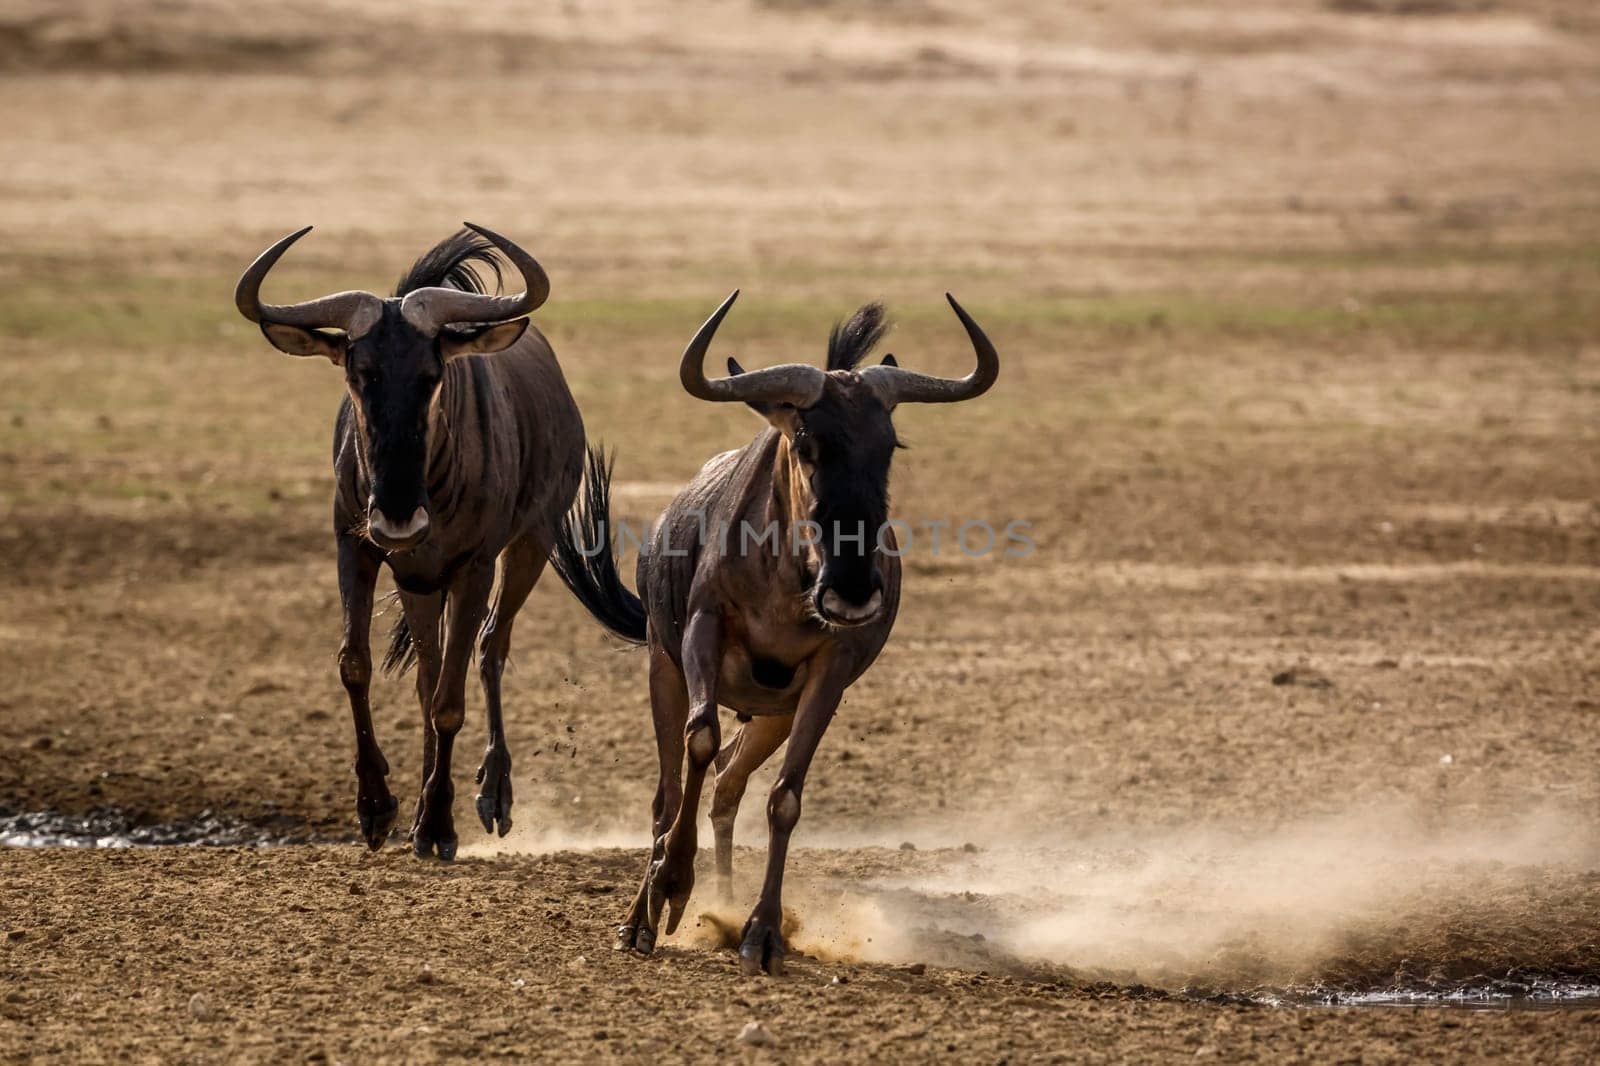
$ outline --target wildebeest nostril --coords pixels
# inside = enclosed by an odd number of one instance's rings
[[[825,571],[816,583],[815,588],[819,596],[829,596],[838,601],[850,604],[855,609],[868,603],[882,592],[882,576],[874,570],[865,575]]]
[[[827,620],[836,624],[849,625],[858,625],[863,624],[877,617],[883,607],[883,596],[881,590],[875,589],[863,603],[857,604],[848,601],[832,588],[828,588],[822,594],[818,602],[819,613]]]
[[[374,507],[369,510],[369,529],[379,537],[390,542],[407,542],[422,536],[429,529],[429,517],[425,507],[419,506],[413,512],[409,518],[402,522],[391,521],[380,508]]]

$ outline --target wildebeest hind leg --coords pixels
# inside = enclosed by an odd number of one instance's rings
[[[653,950],[656,934],[649,907],[652,878],[664,855],[667,831],[676,815],[682,796],[683,735],[688,713],[688,696],[684,676],[670,656],[651,639],[649,673],[652,714],[658,757],[658,785],[652,804],[652,848],[636,898],[626,918],[618,928],[614,947],[619,950],[633,949],[647,955]]]
[[[720,747],[720,725],[718,717],[717,686],[721,653],[721,623],[716,613],[704,610],[693,613],[685,627],[682,653],[683,675],[688,695],[688,713],[684,728],[684,774],[682,794],[674,819],[666,834],[661,859],[653,865],[649,883],[647,925],[652,931],[657,929],[663,909],[667,911],[665,932],[672,935],[682,918],[694,886],[698,811],[705,776]]]
[[[545,566],[549,548],[528,537],[512,545],[505,553],[499,590],[479,642],[479,670],[486,703],[488,741],[485,754],[475,776],[480,788],[475,802],[477,812],[486,832],[505,836],[511,828],[512,787],[511,774],[512,763],[504,732],[501,701],[501,683],[515,617],[536,584]]]
[[[768,759],[788,737],[793,723],[793,715],[755,717],[742,725],[732,741],[718,755],[710,819],[714,828],[715,856],[719,897],[725,902],[732,898],[732,850],[735,821],[750,775]]]
[[[337,572],[343,611],[343,636],[338,659],[341,679],[349,698],[356,740],[355,773],[358,779],[357,813],[361,832],[370,849],[377,850],[386,841],[399,807],[385,780],[389,768],[374,734],[369,699],[371,673],[370,632],[374,592],[380,561],[373,550],[353,535],[343,534],[338,537]]]
[[[422,811],[413,836],[413,847],[419,858],[434,854],[448,862],[456,856],[457,840],[453,822],[453,784],[451,780],[451,762],[454,740],[464,720],[465,684],[473,646],[485,614],[494,576],[492,562],[475,563],[453,581],[447,593],[446,634],[438,681],[430,705],[430,718],[436,745],[434,768],[423,789]]]

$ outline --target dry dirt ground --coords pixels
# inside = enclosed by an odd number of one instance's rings
[[[264,8],[205,0],[8,0],[0,20],[0,813],[93,813],[143,826],[214,824],[299,843],[262,848],[0,849],[0,1059],[363,1061],[465,1057],[1049,1060],[1595,1061],[1600,1012],[1260,1006],[1293,993],[1600,984],[1600,430],[1600,19],[1583,0],[1303,0],[1274,4],[725,0],[654,5],[304,0]],[[717,903],[704,877],[693,924],[647,961],[610,953],[607,937],[640,873],[654,761],[641,656],[613,648],[552,580],[520,616],[507,700],[518,830],[491,842],[468,819],[482,716],[470,713],[457,774],[464,857],[449,868],[356,847],[327,508],[335,371],[275,355],[230,309],[232,279],[268,240],[317,222],[272,284],[286,298],[353,286],[378,288],[465,217],[534,248],[555,282],[538,322],[556,344],[592,436],[618,448],[619,509],[642,521],[711,454],[749,439],[751,415],[695,403],[675,386],[675,353],[729,288],[746,292],[719,341],[749,364],[820,357],[828,325],[869,297],[889,300],[901,362],[956,373],[970,356],[941,296],[953,289],[1000,345],[1002,382],[981,402],[897,415],[896,513],[911,521],[1031,521],[1030,557],[913,552],[898,631],[822,744],[790,866],[796,962],[783,980],[742,978],[725,939],[752,901],[763,841],[759,779],[741,824],[737,901]],[[421,724],[406,680],[376,689],[380,735],[402,795],[417,777]],[[776,1043],[735,1043],[759,1019]]]

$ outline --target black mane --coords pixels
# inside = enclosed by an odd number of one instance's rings
[[[440,243],[418,259],[398,282],[394,295],[403,296],[420,288],[446,286],[469,292],[486,293],[485,273],[493,276],[495,293],[501,291],[503,282],[501,266],[491,243],[471,230],[463,229]]]
[[[888,331],[889,325],[885,317],[885,308],[880,302],[873,302],[863,306],[848,319],[836,324],[829,337],[826,366],[828,370],[853,370]]]

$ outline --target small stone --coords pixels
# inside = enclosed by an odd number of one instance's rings
[[[351,882],[348,887],[348,893],[353,896],[360,896],[365,894],[365,890],[356,882]]]
[[[1449,766],[1453,764],[1453,755],[1448,753],[1441,756],[1438,763],[1442,766]]]
[[[1276,686],[1296,685],[1316,689],[1329,689],[1334,687],[1333,681],[1316,670],[1307,666],[1300,665],[1274,674],[1271,679],[1272,684]]]
[[[830,986],[842,986],[848,983],[848,978],[842,975],[835,975],[830,982]]]
[[[908,852],[911,851],[917,851],[916,846],[913,842],[905,841],[899,845],[899,850]]]
[[[918,976],[923,975],[926,971],[926,964],[919,962],[905,966],[905,972],[909,974]]]
[[[197,992],[190,997],[187,1006],[188,1014],[197,1021],[209,1021],[214,1015],[208,1002],[202,994]]]
[[[430,966],[425,962],[415,978],[418,984],[430,984],[434,982],[435,978]]]
[[[749,1022],[742,1028],[737,1037],[737,1042],[743,1045],[758,1047],[769,1047],[776,1046],[779,1042],[776,1036],[760,1022],[754,1020]]]

